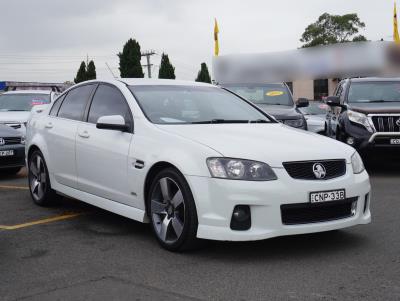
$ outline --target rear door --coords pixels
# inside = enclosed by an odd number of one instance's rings
[[[119,89],[114,86],[106,84],[100,84],[94,94],[87,116],[87,122],[83,123],[78,126],[77,138],[76,157],[78,177],[78,189],[105,198],[122,203],[128,204],[132,205],[132,196],[131,196],[127,178],[128,168],[128,154],[133,135],[133,121],[131,112],[126,100]],[[129,132],[125,132],[114,130],[96,129],[96,123],[100,116],[121,115],[130,128]]]
[[[76,135],[78,126],[82,121],[87,104],[96,84],[87,84],[71,90],[64,96],[58,99],[54,104],[49,115],[44,122],[44,127],[46,143],[48,148],[48,159],[49,171],[54,177],[58,183],[74,188],[77,188],[77,177],[75,157]]]

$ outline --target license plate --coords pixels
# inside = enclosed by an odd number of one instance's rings
[[[324,191],[318,192],[311,192],[310,195],[310,202],[312,203],[316,203],[334,201],[343,200],[346,198],[344,188],[339,190]]]
[[[9,156],[13,156],[14,154],[14,150],[7,150],[5,151],[0,151],[0,157]]]
[[[400,145],[400,139],[390,139],[390,144],[395,145]]]

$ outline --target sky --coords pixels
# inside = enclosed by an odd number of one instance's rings
[[[316,21],[322,13],[338,14],[356,13],[367,26],[360,32],[370,40],[392,40],[393,20],[393,0],[274,0],[196,0],[50,0],[17,0],[9,1],[1,0],[2,11],[0,19],[0,80],[37,81],[60,82],[73,81],[81,61],[88,57],[94,60],[97,71],[97,79],[108,79],[114,77],[105,65],[108,64],[115,76],[119,76],[117,53],[121,51],[125,42],[130,38],[134,38],[140,43],[142,51],[153,50],[157,53],[151,58],[153,78],[157,74],[162,52],[167,53],[173,65],[178,79],[194,80],[202,62],[206,62],[210,69],[213,53],[213,36],[214,18],[217,18],[219,28],[220,54],[267,52],[295,49],[301,46],[300,38],[307,25]]]

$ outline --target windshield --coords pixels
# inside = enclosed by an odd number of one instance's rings
[[[137,100],[144,113],[151,122],[159,124],[184,124],[207,123],[237,123],[260,122],[273,122],[268,117],[246,102],[233,94],[223,89],[216,87],[186,86],[150,85],[132,86],[129,87]]]
[[[351,83],[349,90],[348,97],[348,102],[351,103],[374,102],[400,102],[400,82],[359,82],[357,83]]]
[[[311,101],[308,107],[305,107],[299,108],[300,110],[303,114],[312,115],[326,115],[328,110],[328,108],[327,104],[321,102]]]
[[[46,94],[2,94],[0,97],[0,111],[30,111],[33,106],[37,105],[46,104],[50,103],[50,96]]]
[[[291,96],[287,88],[284,84],[246,84],[227,84],[229,85],[224,85],[225,87],[246,99],[256,104],[276,105],[293,106],[294,104]]]

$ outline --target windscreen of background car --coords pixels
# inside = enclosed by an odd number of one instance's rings
[[[151,122],[159,124],[186,124],[211,121],[216,119],[229,121],[230,120],[242,120],[246,121],[263,120],[270,123],[272,121],[262,113],[244,101],[233,94],[220,88],[214,87],[186,86],[148,85],[142,86],[130,86],[130,89],[137,100],[144,113]]]
[[[376,102],[400,102],[400,82],[353,82],[350,86],[348,94],[348,102],[351,103]]]
[[[294,104],[291,96],[287,88],[284,84],[259,84],[255,85],[245,84],[237,84],[233,85],[223,85],[225,87],[246,99],[256,104],[276,105],[293,106]]]
[[[0,97],[0,111],[30,111],[33,106],[37,105],[46,104],[50,103],[50,96],[46,94],[2,94]]]

